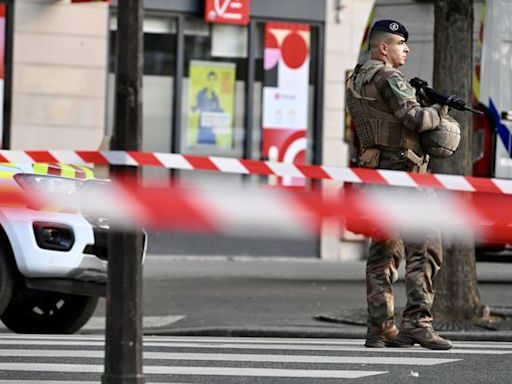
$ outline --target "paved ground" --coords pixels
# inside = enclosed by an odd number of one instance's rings
[[[365,299],[364,262],[328,262],[310,259],[200,258],[183,258],[158,255],[149,255],[144,266],[144,312],[147,332],[179,335],[211,335],[321,337],[362,337],[365,331],[364,322]],[[512,283],[512,264],[478,263],[477,271],[482,302],[492,307],[512,308],[512,297],[509,290]],[[494,331],[477,328],[463,332],[453,331],[444,333],[457,340],[512,340],[512,333],[507,329]],[[355,319],[354,324],[347,322],[337,324],[314,319],[319,315],[334,313],[350,314],[348,320]],[[401,307],[405,301],[403,283],[398,282],[395,289],[396,305]],[[96,316],[104,315],[104,307],[100,306]]]

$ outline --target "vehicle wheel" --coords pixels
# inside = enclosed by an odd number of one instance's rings
[[[74,295],[53,292],[25,289],[13,297],[0,318],[5,325],[11,330],[18,333],[39,333],[62,334],[70,334],[79,330],[91,317],[97,305],[98,298],[94,297]]]
[[[0,251],[0,315],[9,303],[11,299],[13,289],[14,281],[14,276],[13,271],[10,260],[9,261],[4,251]]]

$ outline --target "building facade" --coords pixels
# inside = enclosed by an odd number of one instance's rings
[[[303,161],[308,163],[347,166],[348,152],[344,134],[344,84],[347,71],[355,66],[373,0],[251,0],[248,25],[205,22],[205,0],[146,0],[144,27],[144,103],[143,150],[152,151],[287,161]],[[117,2],[96,1],[73,3],[68,0],[17,0],[6,3],[5,58],[6,67],[3,147],[13,149],[106,149],[113,130],[115,55],[117,36]],[[261,251],[261,241],[255,242],[253,252],[249,241],[240,241],[239,250],[232,241],[215,249],[215,239],[204,238],[204,254],[257,254],[257,250],[268,256],[307,256],[337,259],[356,254],[361,241],[344,233],[338,225],[327,224],[321,236],[299,242],[265,242],[269,247]],[[202,253],[202,249],[187,249],[188,239],[173,239],[178,253]],[[229,182],[238,183],[246,182],[240,177],[230,176]],[[337,190],[341,186],[325,184],[326,190]],[[219,176],[200,175],[209,181]],[[184,178],[197,178],[191,174],[182,174]],[[154,170],[148,170],[147,174],[159,174]],[[164,234],[155,241],[163,241]]]

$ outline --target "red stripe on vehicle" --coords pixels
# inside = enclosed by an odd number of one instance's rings
[[[51,164],[48,164],[47,174],[50,175],[61,176],[62,172],[62,168],[59,166]]]
[[[80,167],[70,164],[69,166],[74,169],[75,173],[75,178],[80,179],[86,179],[87,176],[86,175],[85,171],[83,171]]]

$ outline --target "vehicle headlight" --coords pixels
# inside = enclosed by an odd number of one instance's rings
[[[22,173],[14,175],[14,179],[23,190],[41,193],[73,194],[80,188],[83,182],[79,180],[61,177]]]

